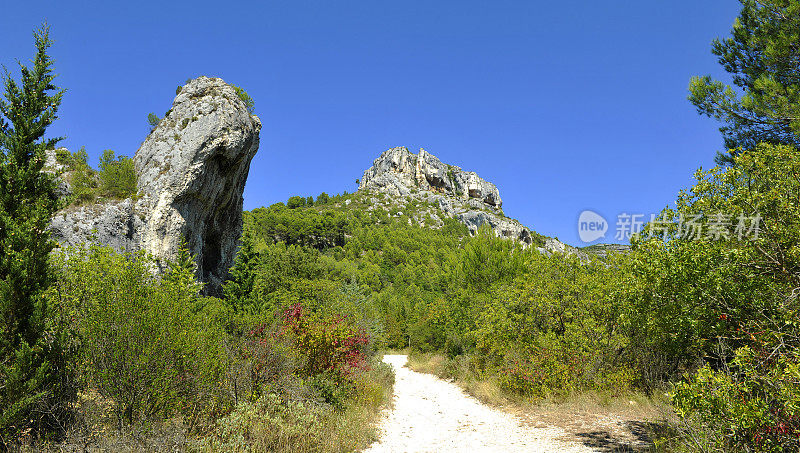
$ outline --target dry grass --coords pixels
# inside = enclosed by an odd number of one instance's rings
[[[357,398],[341,413],[335,414],[327,420],[320,434],[320,448],[307,451],[341,452],[362,450],[378,439],[377,422],[382,408],[391,402],[393,390],[394,376],[390,369],[387,375],[385,368],[366,383],[366,388],[359,389]]]
[[[276,397],[261,399],[257,402],[244,404],[228,416],[218,421],[219,431],[213,435],[193,444],[191,449],[195,451],[268,451],[301,453],[312,452],[340,452],[361,450],[376,440],[378,435],[377,426],[381,409],[390,402],[393,389],[394,375],[389,365],[378,362],[376,357],[371,369],[355,380],[355,389],[343,410],[336,410],[330,406],[322,406],[309,402],[278,402]]]
[[[83,393],[75,408],[79,416],[64,438],[57,442],[41,442],[27,449],[31,451],[75,452],[86,451],[155,452],[166,451],[231,452],[268,451],[301,453],[314,452],[348,452],[361,450],[377,440],[380,411],[392,400],[394,376],[390,366],[379,362],[376,356],[371,368],[355,380],[355,388],[342,411],[325,404],[301,398],[295,399],[274,399],[265,404],[249,403],[237,408],[234,412],[217,420],[217,424],[206,432],[191,431],[180,417],[167,420],[154,419],[140,421],[131,426],[120,426],[114,414],[113,403],[94,392]]]
[[[500,408],[518,415],[525,423],[536,427],[557,426],[567,431],[576,440],[601,451],[611,452],[620,451],[667,451],[674,435],[673,427],[677,420],[664,394],[648,396],[640,392],[630,391],[617,394],[597,392],[588,392],[537,399],[528,398],[503,391],[491,375],[481,376],[474,371],[469,358],[459,358],[452,360],[440,354],[411,353],[407,367],[418,372],[433,374],[457,384],[468,393],[488,405]]]
[[[433,374],[446,379],[444,368],[444,364],[446,359],[443,355],[437,354],[415,353],[411,353],[408,358],[407,367],[415,371],[422,373]]]

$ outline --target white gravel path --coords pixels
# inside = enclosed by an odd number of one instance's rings
[[[524,426],[518,418],[511,414],[487,406],[465,393],[456,385],[442,380],[432,375],[418,373],[404,367],[407,360],[407,355],[386,355],[383,360],[394,367],[396,379],[394,390],[394,408],[385,412],[381,427],[381,438],[365,452],[590,452],[594,450],[577,442],[565,440],[565,430],[555,427],[544,428]]]

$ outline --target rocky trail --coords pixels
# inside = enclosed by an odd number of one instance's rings
[[[590,452],[595,450],[569,438],[565,430],[554,426],[542,427],[528,426],[519,418],[507,412],[489,407],[463,392],[456,384],[450,383],[431,375],[419,373],[404,367],[407,361],[407,355],[386,355],[383,361],[392,365],[395,371],[394,406],[383,414],[380,440],[365,451],[373,452]]]

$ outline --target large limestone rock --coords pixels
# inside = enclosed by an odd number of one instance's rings
[[[260,119],[249,113],[243,101],[239,99],[234,88],[217,78],[199,77],[181,88],[168,113],[146,139],[133,157],[138,177],[138,194],[136,198],[77,208],[70,208],[56,215],[51,225],[54,237],[63,245],[74,245],[89,241],[109,244],[119,251],[144,250],[155,257],[162,267],[167,260],[175,257],[183,240],[197,259],[197,274],[206,284],[206,293],[217,294],[232,265],[242,227],[242,196],[251,161],[259,146]]]
[[[436,212],[427,213],[437,219],[439,214],[458,220],[466,226],[473,235],[481,226],[486,225],[493,229],[498,236],[518,240],[526,246],[531,245],[533,240],[530,230],[515,220],[505,217],[502,210],[502,201],[495,185],[481,178],[475,172],[467,172],[456,166],[444,164],[438,158],[422,149],[416,156],[403,146],[386,150],[373,162],[373,166],[365,171],[360,182],[359,190],[377,192],[387,194],[396,200],[411,198],[436,206]]]
[[[436,157],[422,149],[415,155],[404,147],[396,147],[386,151],[373,162],[373,166],[365,171],[359,185],[359,189],[372,189],[398,196],[409,194],[412,188],[442,193],[465,200],[475,199],[495,208],[502,208],[502,201],[495,185],[482,179],[475,172],[467,172],[456,166],[444,164]]]
[[[198,259],[198,274],[214,291],[224,280],[233,262],[242,227],[242,196],[251,161],[259,146],[260,119],[251,115],[232,87],[220,79],[201,77],[183,87],[175,99],[169,114],[162,120],[136,153],[134,160],[138,176],[138,190],[144,200],[149,216],[140,238],[142,247],[157,258],[165,260],[175,256],[184,240]]]
[[[552,238],[545,238],[534,233],[516,220],[506,217],[502,210],[502,201],[495,185],[479,177],[476,173],[464,171],[458,167],[445,164],[423,149],[416,156],[404,147],[396,147],[383,152],[364,173],[359,186],[359,191],[367,193],[379,193],[388,195],[390,199],[387,206],[384,196],[371,198],[373,205],[388,210],[391,205],[403,205],[413,199],[422,211],[415,220],[422,226],[441,227],[441,217],[453,218],[464,224],[473,236],[483,225],[488,225],[497,236],[519,241],[524,247],[533,246],[542,253],[576,254],[582,258],[586,255],[577,249]],[[427,221],[422,218],[432,219]]]

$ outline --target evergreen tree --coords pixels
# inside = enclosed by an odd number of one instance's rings
[[[157,127],[161,120],[156,114],[152,112],[148,114],[147,119],[148,123],[151,127],[151,129],[155,129]]]
[[[733,156],[762,142],[800,146],[800,37],[800,0],[740,0],[743,6],[741,13],[734,24],[731,38],[713,41],[712,52],[719,57],[719,62],[732,77],[736,89],[708,76],[692,78],[689,99],[697,108],[699,113],[715,118],[725,124],[721,129],[728,152],[719,154],[716,159],[721,163],[731,163]]]
[[[306,204],[306,199],[300,196],[292,196],[287,200],[287,204],[286,204],[288,208],[293,209],[300,207],[304,207]]]
[[[5,91],[4,99],[0,99],[0,384],[0,435],[4,444],[9,441],[8,435],[29,428],[37,434],[55,427],[62,411],[57,407],[64,397],[65,358],[62,350],[63,338],[57,329],[43,293],[52,282],[52,272],[48,263],[48,256],[54,246],[47,229],[50,219],[59,206],[53,176],[42,172],[46,149],[53,149],[59,138],[43,138],[47,128],[55,119],[64,91],[54,85],[53,62],[46,52],[52,43],[47,25],[35,32],[36,55],[31,69],[20,63],[21,83],[15,82],[6,69],[3,79]]]
[[[253,245],[253,238],[246,228],[242,236],[241,242],[241,246],[236,255],[234,265],[230,270],[229,280],[223,285],[223,291],[225,298],[231,305],[235,311],[240,311],[250,303],[253,290],[256,272],[258,265],[258,254]]]

